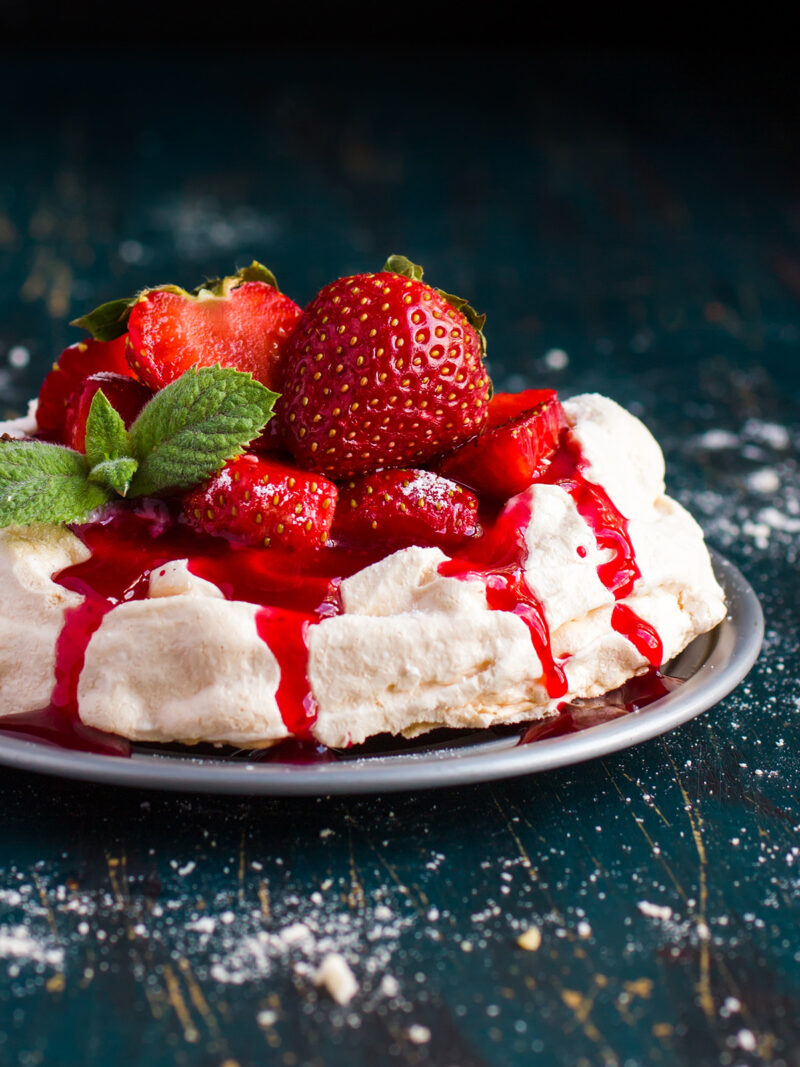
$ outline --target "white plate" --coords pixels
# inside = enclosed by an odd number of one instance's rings
[[[241,794],[316,795],[401,791],[478,782],[543,771],[584,761],[632,746],[679,726],[720,701],[743,679],[759,655],[764,629],[761,607],[749,583],[733,565],[718,554],[712,553],[715,573],[726,594],[729,615],[714,631],[698,638],[664,670],[686,680],[677,689],[640,710],[571,734],[520,744],[524,728],[449,733],[409,743],[391,741],[392,751],[342,753],[334,761],[305,763],[273,757],[264,762],[251,762],[252,754],[226,754],[223,749],[201,757],[194,750],[135,745],[130,759],[74,751],[16,737],[0,736],[0,762],[15,768],[110,784],[183,791]]]

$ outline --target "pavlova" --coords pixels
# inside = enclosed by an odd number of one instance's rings
[[[264,747],[292,736],[339,748],[381,733],[413,736],[438,727],[478,727],[540,719],[575,698],[598,696],[667,661],[724,617],[725,607],[698,524],[665,491],[661,449],[642,423],[611,400],[592,393],[561,402],[552,389],[494,395],[484,364],[483,320],[465,301],[423,283],[421,268],[396,255],[379,271],[339,279],[326,286],[303,311],[279,290],[271,273],[258,264],[189,292],[165,285],[102,306],[79,321],[91,337],[67,349],[47,377],[28,417],[0,427],[0,725],[45,723],[44,736],[59,723],[136,740]]]

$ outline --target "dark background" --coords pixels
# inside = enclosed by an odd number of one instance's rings
[[[699,720],[630,752],[535,778],[415,796],[288,802],[119,792],[3,771],[0,872],[0,1062],[360,1065],[391,1063],[470,1067],[541,1064],[798,1064],[800,996],[798,957],[798,647],[800,236],[797,79],[791,54],[753,41],[729,43],[713,32],[693,49],[634,46],[544,23],[532,37],[499,9],[439,37],[442,14],[394,8],[391,33],[346,10],[222,11],[204,31],[185,11],[88,8],[2,9],[0,145],[0,394],[3,412],[20,411],[63,344],[79,337],[67,322],[97,302],[166,280],[190,285],[258,257],[274,268],[283,289],[303,304],[332,276],[379,266],[392,251],[424,263],[429,279],[487,311],[490,367],[499,388],[554,384],[566,394],[597,387],[640,413],[665,447],[670,488],[702,522],[712,544],[739,565],[761,595],[767,619],[766,651],[747,683]],[[348,1011],[314,990],[307,968],[325,937],[349,956],[362,988]],[[299,918],[315,930],[315,948],[252,948]],[[515,936],[528,924],[543,931],[539,953],[520,951]],[[399,993],[381,993],[382,975],[396,977]],[[699,28],[673,15],[686,38]]]

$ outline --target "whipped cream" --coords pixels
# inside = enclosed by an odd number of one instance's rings
[[[530,517],[524,530],[524,578],[543,609],[552,652],[565,678],[565,691],[556,696],[521,615],[489,607],[485,582],[476,576],[450,577],[440,573],[448,558],[440,549],[413,547],[398,551],[341,582],[341,612],[308,628],[308,684],[318,712],[312,733],[320,743],[339,748],[384,732],[412,736],[439,726],[477,727],[539,718],[554,711],[560,701],[602,694],[650,667],[647,657],[611,623],[616,606],[623,605],[656,631],[666,661],[724,618],[725,607],[698,524],[664,492],[664,462],[659,446],[642,423],[608,398],[591,393],[563,403],[567,419],[583,457],[583,479],[601,487],[625,519],[639,572],[628,596],[617,600],[597,573],[609,557],[570,493],[559,484],[535,484],[523,495]],[[250,747],[274,743],[288,736],[276,696],[282,679],[279,659],[258,631],[258,605],[226,599],[215,585],[191,573],[185,560],[174,560],[151,573],[148,598],[119,604],[105,616],[89,642],[78,690],[79,713],[84,723],[137,740],[229,743]],[[5,709],[23,711],[47,705],[52,687],[56,643],[67,610],[82,600],[53,581],[51,575],[88,557],[86,546],[68,530],[47,527],[0,532],[0,688]]]

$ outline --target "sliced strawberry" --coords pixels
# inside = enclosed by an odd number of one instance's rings
[[[39,431],[42,437],[61,443],[65,442],[67,411],[74,394],[79,391],[85,379],[96,373],[107,372],[132,378],[133,373],[125,357],[126,336],[124,335],[113,341],[103,342],[90,339],[73,345],[64,350],[58,361],[46,377],[40,390],[36,418]]]
[[[169,288],[148,290],[131,309],[128,324],[128,361],[142,381],[155,389],[163,388],[193,366],[221,365],[252,373],[254,378],[278,392],[282,388],[281,361],[282,351],[301,314],[301,310],[293,301],[265,281],[245,281],[221,296],[204,289],[197,296]]]
[[[93,398],[100,388],[114,409],[121,415],[127,429],[131,426],[142,409],[153,395],[153,391],[131,378],[116,373],[101,372],[87,377],[77,392],[73,394],[67,408],[65,431],[65,441],[68,446],[82,453],[85,449],[86,423]]]
[[[566,425],[564,412],[554,392],[544,391],[552,394],[530,408],[489,430],[447,456],[439,465],[439,473],[472,488],[482,497],[498,500],[507,499],[528,488],[547,466],[558,447],[561,434]],[[502,394],[498,414],[513,410],[512,394]]]
[[[487,420],[483,433],[502,425],[547,401],[556,397],[556,389],[532,389],[516,393],[495,393],[490,401]]]
[[[356,542],[373,542],[377,539],[396,545],[454,545],[478,533],[478,501],[471,492],[429,471],[402,469],[379,471],[343,484],[333,532],[337,540]]]
[[[183,516],[188,524],[207,533],[226,537],[255,546],[292,548],[318,548],[325,544],[332,524],[338,492],[335,485],[320,475],[308,473],[271,459],[246,454],[227,463],[223,469],[203,485],[189,492],[183,500]]]
[[[422,270],[394,256],[386,266],[408,271],[400,274],[391,269],[338,279],[323,288],[306,308],[286,349],[284,390],[279,410],[287,445],[300,465],[337,477],[358,474],[381,468],[419,465],[449,446],[465,442],[484,426],[491,385],[483,361],[482,319],[464,302],[421,282]]]

